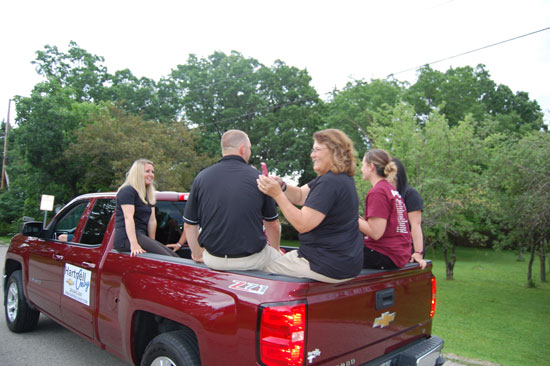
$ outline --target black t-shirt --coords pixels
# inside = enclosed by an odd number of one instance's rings
[[[136,229],[136,233],[144,233],[146,236],[148,232],[148,224],[150,216],[152,212],[152,206],[146,204],[141,200],[137,191],[130,185],[126,185],[118,191],[116,198],[115,221],[115,235],[114,244],[115,248],[121,248],[125,245],[123,243],[128,240],[125,225],[125,220],[121,205],[134,205],[135,209],[134,216],[134,220]]]
[[[184,221],[189,224],[200,225],[199,243],[211,254],[217,256],[244,256],[253,254],[262,250],[267,243],[263,228],[263,220],[272,221],[278,218],[277,208],[274,200],[258,190],[256,181],[260,172],[245,163],[241,157],[234,155],[224,157],[217,163],[201,171],[194,180],[184,213]]]
[[[415,189],[408,185],[407,185],[404,190],[402,197],[406,207],[408,213],[415,211],[423,211],[423,200],[420,195]],[[411,251],[414,252],[414,246],[415,245],[411,244],[412,248]],[[409,226],[410,228],[410,221]],[[424,247],[423,250],[424,252]]]
[[[300,242],[299,255],[309,260],[311,270],[331,278],[342,279],[356,276],[361,270],[363,263],[363,239],[358,227],[358,198],[353,178],[345,174],[334,174],[330,172],[318,177],[309,183],[310,191],[304,205],[327,215],[318,226],[309,232],[299,235]]]
[[[423,200],[420,195],[415,189],[408,185],[407,185],[404,190],[402,197],[406,207],[408,213],[415,211],[423,211]]]

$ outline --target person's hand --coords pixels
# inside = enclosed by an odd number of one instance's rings
[[[418,262],[421,268],[421,269],[425,269],[427,265],[427,262],[423,259],[422,254],[418,253],[413,253],[410,260],[411,263],[416,262]]]
[[[138,244],[133,244],[135,245],[131,245],[131,256],[137,256],[137,255],[142,253],[146,253],[146,251]]]
[[[280,184],[275,177],[271,176],[266,177],[261,174],[257,180],[258,188],[261,192],[273,198],[274,198],[278,195],[283,193]]]
[[[170,244],[166,244],[166,248],[167,247],[171,249],[175,252],[182,248],[183,246],[178,243],[172,243]]]
[[[280,177],[271,175],[268,176],[270,177],[277,181],[277,182],[281,187],[282,189],[283,185],[283,181]]]

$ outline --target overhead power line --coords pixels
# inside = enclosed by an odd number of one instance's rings
[[[455,58],[468,54],[480,51],[481,50],[493,47],[498,45],[516,40],[525,37],[529,36],[545,31],[550,30],[550,26],[536,31],[525,34],[512,38],[502,41],[485,46],[472,50],[448,57],[435,61],[423,64],[422,65],[397,72],[388,74],[388,77],[403,73],[414,70],[418,70],[422,67],[435,64],[441,62]]]

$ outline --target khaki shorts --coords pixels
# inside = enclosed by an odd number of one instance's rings
[[[288,251],[284,256],[281,256],[268,264],[263,270],[267,272],[298,277],[304,278],[308,278],[319,281],[329,283],[338,283],[347,281],[353,278],[341,279],[334,279],[315,272],[310,269],[310,265],[308,260],[302,257],[298,257],[298,250]]]
[[[205,249],[203,253],[203,258],[205,265],[212,269],[221,270],[263,270],[267,264],[276,260],[282,257],[282,254],[274,248],[267,244],[264,249],[259,252],[246,257],[236,258],[219,257],[211,255]]]

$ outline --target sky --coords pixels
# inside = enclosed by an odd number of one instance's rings
[[[550,0],[331,0],[192,0],[157,0],[153,1],[103,0],[86,1],[76,0],[14,0],[2,2],[0,25],[0,121],[7,119],[9,101],[14,95],[29,96],[33,86],[42,81],[31,62],[45,45],[56,46],[65,53],[71,40],[88,52],[105,58],[104,64],[110,73],[127,68],[136,76],[158,80],[180,64],[185,64],[190,53],[205,58],[218,50],[229,54],[233,49],[270,67],[278,58],[288,65],[307,70],[321,98],[326,99],[334,88],[342,89],[348,82],[385,78],[392,73],[397,80],[415,83],[416,67],[444,59],[448,60],[431,64],[432,68],[444,72],[451,68],[484,64],[494,82],[507,85],[514,92],[523,91],[538,102],[545,114],[546,124],[550,122],[550,6]],[[536,33],[461,56],[455,56],[534,32]],[[15,105],[11,103],[10,124],[15,121]]]

